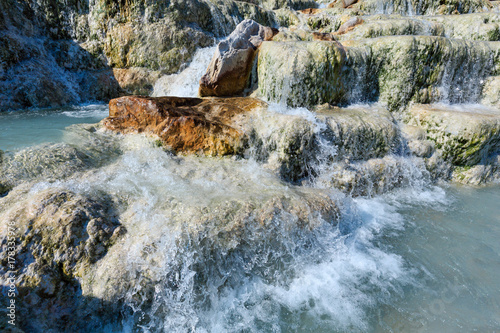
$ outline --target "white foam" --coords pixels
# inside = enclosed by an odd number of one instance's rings
[[[197,50],[190,64],[180,72],[176,74],[166,75],[160,78],[155,84],[152,96],[168,96],[191,97],[197,97],[198,95],[199,82],[201,78],[206,71],[216,49],[216,45],[211,47],[203,48]]]
[[[82,105],[72,108],[68,111],[63,111],[62,114],[68,117],[75,118],[99,118],[101,119],[107,117],[109,112],[108,106],[103,104],[88,104],[86,105]]]

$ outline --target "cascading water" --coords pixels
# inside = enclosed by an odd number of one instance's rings
[[[176,74],[166,75],[160,78],[155,84],[152,96],[171,96],[196,97],[198,93],[199,81],[206,71],[217,46],[209,47],[200,49],[196,52],[190,64],[182,71]]]
[[[370,101],[366,96],[376,96],[367,67],[357,67],[352,76],[362,83],[347,91],[349,107],[332,111],[345,116],[346,121],[361,123],[360,115],[372,114],[383,135],[364,127],[359,136],[364,138],[353,147],[343,147],[341,135],[348,136],[342,122],[335,123],[319,110],[313,112],[305,108],[289,108],[285,104],[310,96],[307,90],[301,96],[292,95],[291,87],[299,83],[299,79],[290,76],[279,88],[279,102],[252,117],[251,124],[255,132],[243,157],[217,158],[172,155],[149,138],[139,135],[113,135],[96,125],[75,125],[64,129],[63,135],[53,136],[42,128],[37,132],[40,139],[22,142],[2,137],[2,167],[13,182],[8,190],[17,196],[11,206],[0,202],[0,217],[11,217],[26,207],[34,207],[40,195],[54,191],[65,191],[102,200],[116,209],[117,218],[128,233],[111,246],[107,253],[78,277],[79,296],[92,297],[119,311],[108,313],[106,306],[96,311],[87,331],[108,332],[349,332],[495,331],[500,327],[499,311],[498,264],[488,271],[489,263],[499,264],[500,248],[494,236],[499,234],[498,188],[468,189],[434,185],[422,159],[409,156],[407,144],[396,126],[396,120],[378,104],[353,104]],[[88,106],[55,113],[41,112],[2,115],[7,135],[11,139],[16,123],[22,124],[23,131],[30,131],[56,116],[62,127],[83,121],[94,122],[106,116],[104,107]],[[155,84],[154,95],[196,96],[199,79],[206,69],[213,53],[213,48],[198,50],[191,64],[180,73],[163,77]],[[451,70],[463,76],[468,71],[482,77],[480,61],[470,61],[475,65],[463,68],[456,64]],[[474,92],[474,80],[454,79],[455,74],[445,74],[442,82],[458,82]],[[467,312],[472,309],[480,314],[480,322],[467,320]],[[291,147],[296,148],[295,161],[285,161]],[[48,161],[45,174],[37,169],[39,161]],[[57,141],[55,145],[31,146],[46,141]],[[301,177],[288,179],[291,169]],[[454,239],[466,242],[466,246],[456,246]],[[360,51],[359,64],[368,56]],[[488,210],[479,209],[486,199]],[[462,101],[455,95],[445,100]],[[297,139],[290,145],[285,145],[291,137]],[[13,200],[10,193],[3,200]]]

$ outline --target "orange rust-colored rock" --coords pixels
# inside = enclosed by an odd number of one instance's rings
[[[261,107],[265,107],[265,103],[257,99],[251,98],[210,98],[204,99],[196,98],[125,96],[111,100],[109,104],[109,117],[104,120],[104,126],[108,129],[122,133],[145,133],[158,136],[164,145],[179,153],[198,153],[213,156],[235,154],[241,149],[244,143],[245,132],[241,121],[245,114]]]

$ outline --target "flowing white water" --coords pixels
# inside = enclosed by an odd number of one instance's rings
[[[274,114],[300,117],[313,124],[320,141],[314,177],[302,187],[285,182],[273,171],[249,154],[248,159],[185,157],[172,156],[154,145],[152,140],[138,135],[110,137],[103,131],[61,130],[71,123],[100,120],[106,111],[105,107],[88,106],[78,109],[4,114],[1,125],[7,124],[0,139],[0,149],[12,150],[48,141],[65,141],[77,150],[85,151],[93,140],[119,146],[110,158],[106,149],[96,153],[110,162],[84,168],[60,180],[36,179],[25,200],[48,188],[68,190],[100,198],[105,194],[111,197],[127,235],[110,248],[109,252],[80,279],[83,295],[120,302],[122,309],[118,322],[104,318],[102,332],[423,332],[496,331],[500,329],[500,285],[498,281],[500,262],[499,187],[478,189],[468,188],[437,187],[430,184],[421,165],[406,156],[389,156],[385,163],[395,163],[383,176],[401,186],[381,196],[354,198],[340,193],[331,183],[336,176],[328,157],[333,157],[337,149],[320,137],[325,125],[308,109],[271,105],[268,114],[262,116],[262,131],[272,133],[279,124],[270,121]],[[190,66],[180,73],[162,78],[155,88],[156,95],[196,96],[199,81],[213,52],[206,49],[199,52]],[[36,140],[28,136],[36,132]]]
[[[156,82],[152,96],[167,96],[190,97],[197,97],[198,94],[199,82],[201,78],[206,71],[217,46],[211,46],[213,47],[201,48],[196,52],[190,64],[182,71],[176,74],[166,75],[162,77]]]
[[[182,332],[192,327],[201,332],[268,331],[309,330],[329,332],[333,329],[362,331],[369,328],[368,311],[379,304],[387,302],[391,293],[399,293],[402,287],[412,281],[411,272],[403,258],[377,242],[383,237],[402,231],[404,220],[393,207],[382,200],[375,201],[344,198],[334,191],[329,194],[341,204],[343,216],[338,226],[318,219],[315,230],[310,231],[293,228],[296,213],[276,207],[281,211],[263,231],[251,225],[241,238],[236,238],[229,249],[206,238],[205,233],[217,235],[220,223],[235,223],[241,203],[253,201],[254,214],[260,214],[258,206],[280,197],[301,200],[314,200],[309,190],[285,184],[256,162],[172,157],[137,136],[124,141],[125,153],[114,164],[77,178],[55,183],[41,183],[33,188],[33,194],[49,187],[64,187],[76,192],[93,193],[103,191],[126,203],[121,214],[123,223],[130,236],[110,252],[100,263],[94,277],[96,282],[128,278],[133,284],[124,290],[126,304],[135,309],[133,315],[125,320],[125,331],[140,324],[147,331]],[[151,283],[153,307],[141,300],[144,280]],[[111,287],[97,282],[89,287],[91,291],[98,294]],[[209,218],[220,222],[197,224]],[[268,233],[274,236],[270,239],[264,236]],[[224,217],[227,213],[233,214],[231,218]],[[184,232],[191,236],[186,241]]]
[[[314,203],[315,194],[325,190],[288,185],[258,163],[251,160],[215,159],[170,156],[142,136],[121,138],[122,154],[114,163],[65,180],[39,183],[30,191],[34,194],[49,187],[62,188],[89,194],[108,193],[120,203],[120,221],[128,229],[128,236],[113,247],[90,274],[94,282],[82,284],[84,292],[103,296],[118,292],[124,304],[124,319],[103,331],[130,332],[246,332],[312,332],[378,332],[395,331],[414,332],[495,331],[500,327],[498,269],[500,261],[498,206],[500,191],[498,187],[482,189],[433,187],[421,182],[371,199],[346,197],[333,190],[325,191],[339,205],[342,215],[338,225],[318,218],[313,230],[293,228],[298,212],[280,208],[270,224],[262,227],[248,219],[239,236],[219,237],[237,226],[246,202],[251,204],[254,214],[262,214],[258,207],[280,196],[295,205],[304,200]],[[293,114],[311,115],[303,110],[289,110]]]

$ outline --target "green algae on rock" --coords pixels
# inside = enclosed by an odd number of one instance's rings
[[[342,67],[345,57],[343,46],[336,42],[299,42],[262,42],[258,57],[258,95],[270,101],[283,102],[291,106],[310,106],[334,102],[342,99],[343,95],[341,76]]]
[[[490,155],[498,153],[500,149],[500,110],[470,106],[470,111],[467,111],[467,107],[461,107],[462,111],[454,110],[453,107],[440,106],[414,105],[409,110],[409,124],[415,125],[424,129],[427,134],[427,139],[433,141],[437,150],[441,152],[444,159],[457,166],[470,166],[478,164],[485,161]]]
[[[325,103],[336,104],[379,101],[387,105],[390,111],[403,110],[410,102],[427,103],[440,101],[459,102],[475,101],[479,99],[485,78],[497,71],[500,44],[496,42],[465,41],[432,36],[399,36],[347,41],[342,44],[335,42],[268,42],[263,44],[259,53],[258,72],[259,85],[257,95],[269,101],[284,102],[291,106],[312,106]]]

